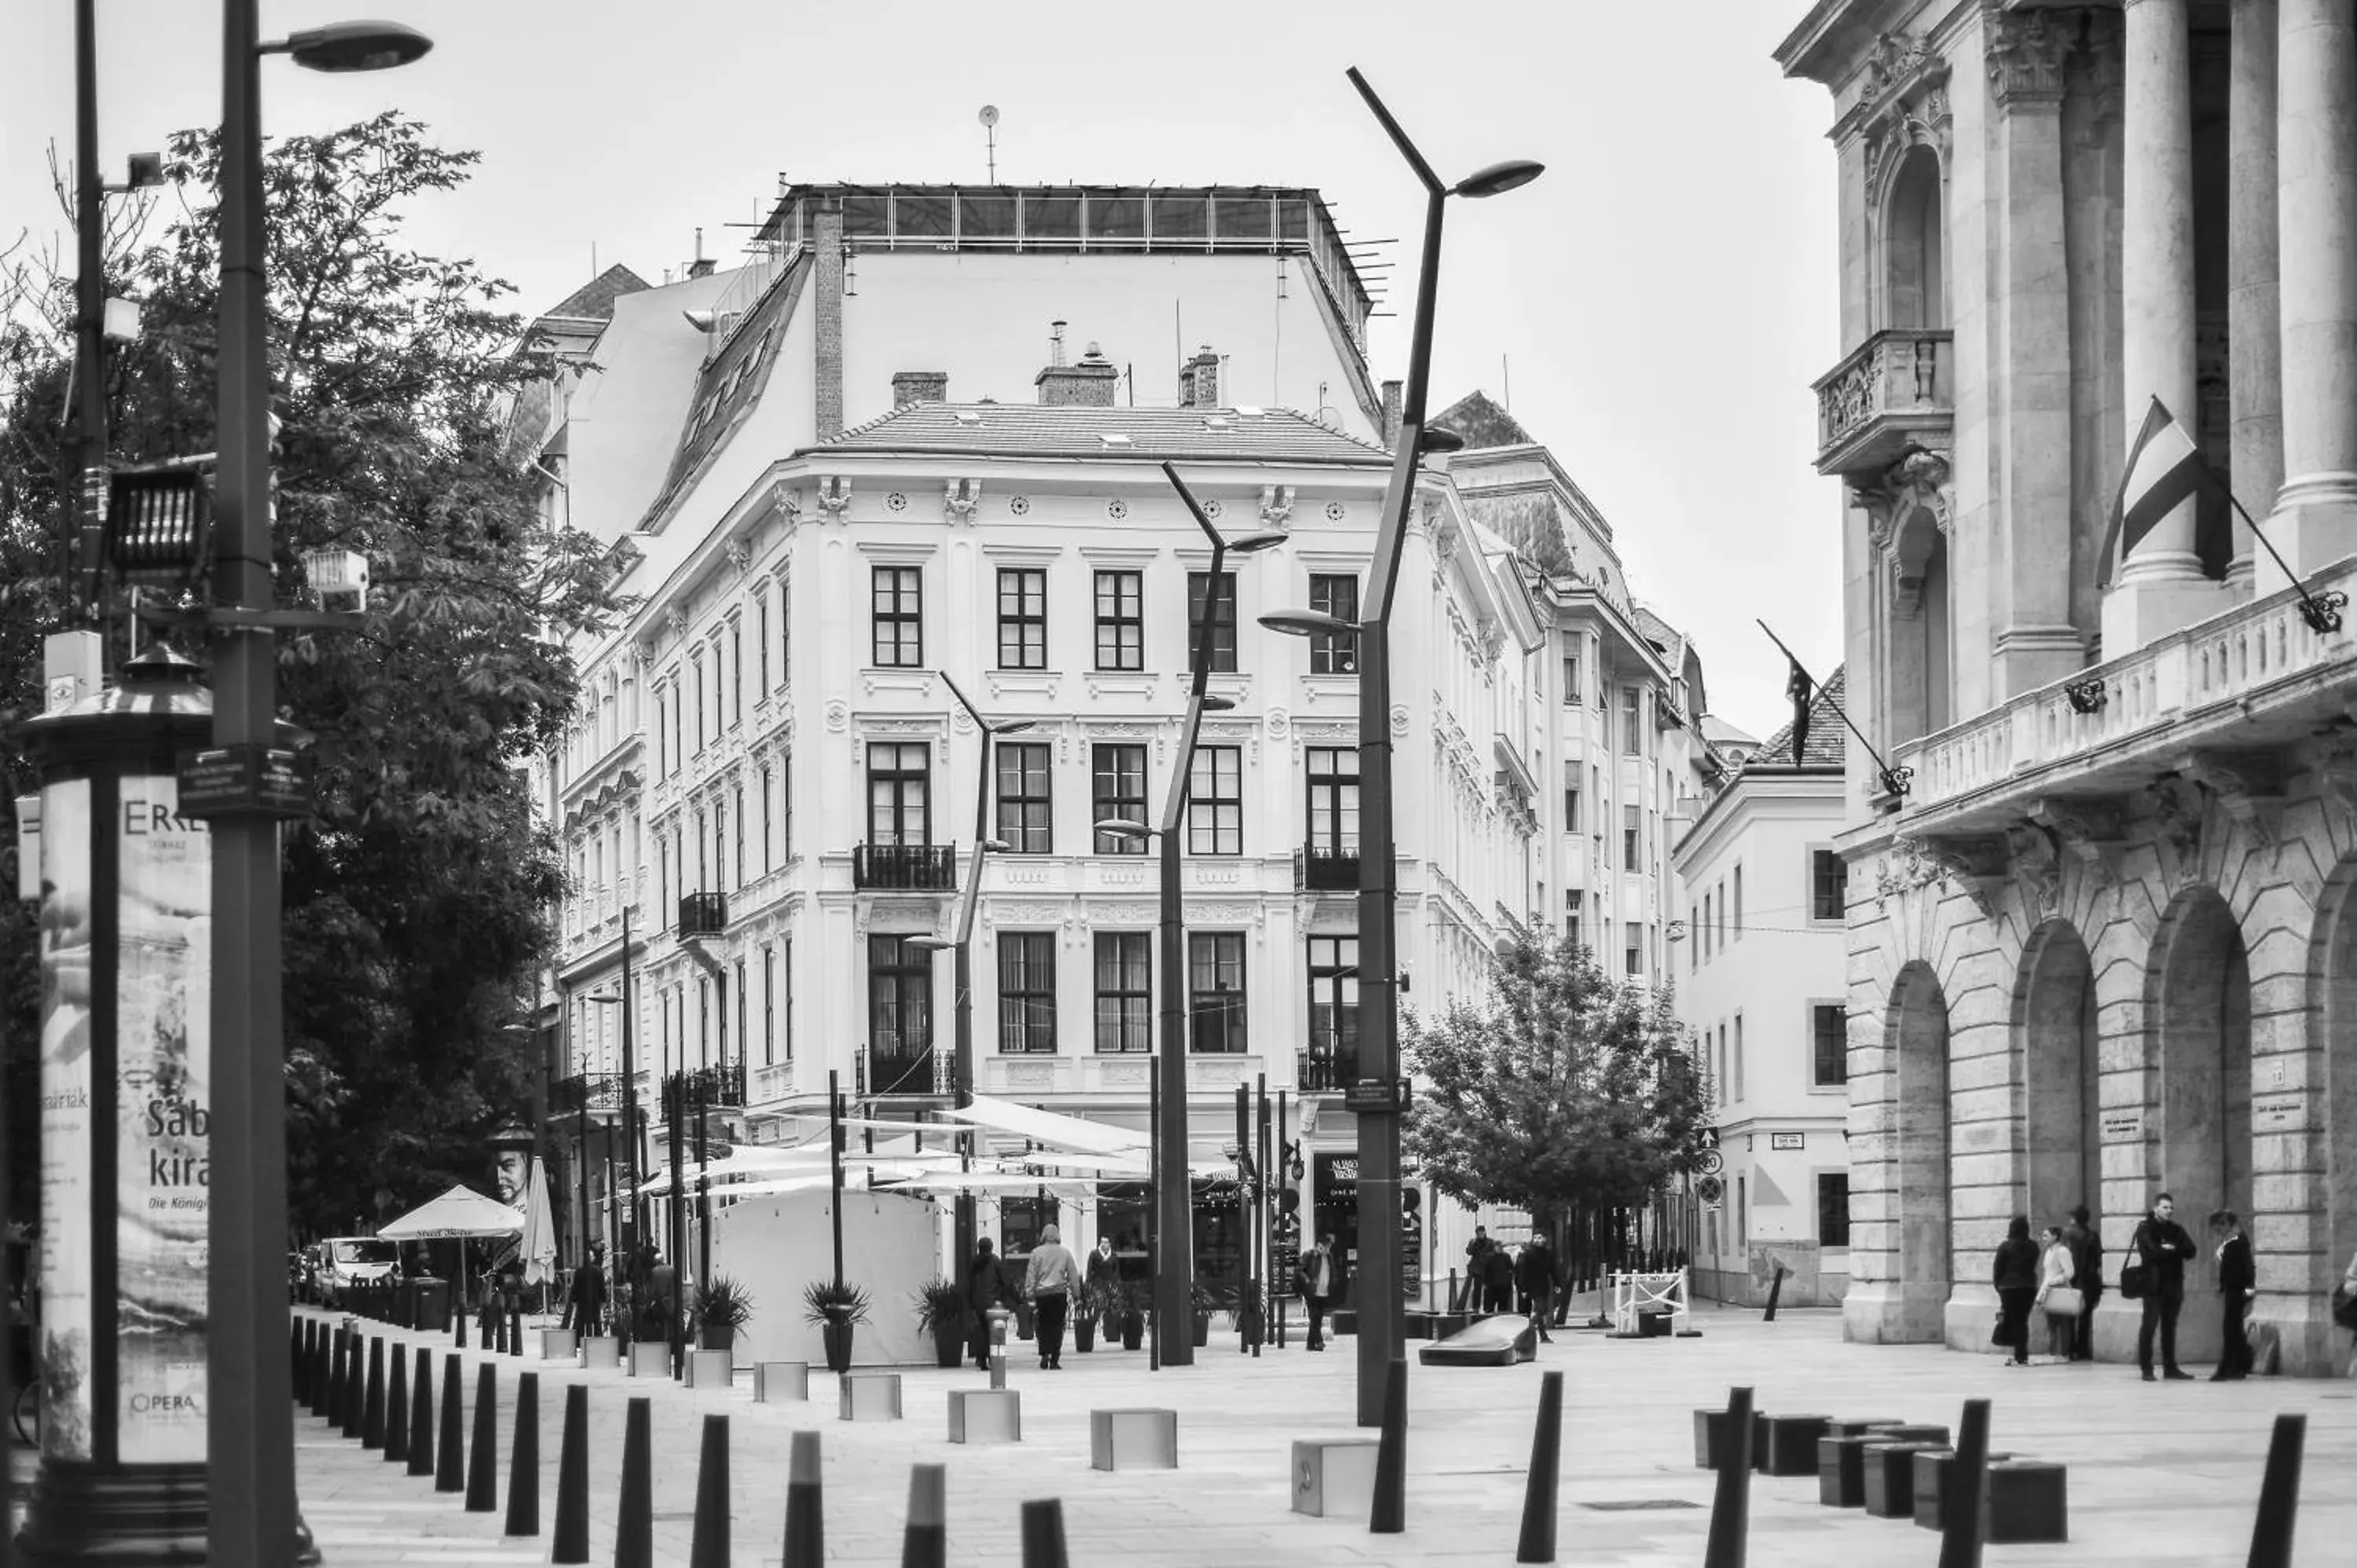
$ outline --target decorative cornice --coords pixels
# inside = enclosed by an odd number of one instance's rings
[[[2029,819],[2049,830],[2061,848],[2105,886],[2118,880],[2118,855],[2125,846],[2122,812],[2115,806],[2080,800],[2063,800],[2040,799],[2030,802],[2026,810]]]

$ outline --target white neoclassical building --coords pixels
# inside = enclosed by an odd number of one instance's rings
[[[1852,1208],[1847,1329],[1857,1338],[1986,1341],[1989,1255],[2014,1214],[2045,1223],[2084,1202],[2115,1261],[2147,1204],[2165,1187],[2194,1219],[2228,1207],[2253,1221],[2262,1325],[2279,1331],[2287,1368],[2324,1370],[2337,1359],[2326,1294],[2357,1247],[2357,663],[2340,596],[2357,571],[2357,38],[2348,0],[2143,0],[2064,6],[1925,0],[1817,0],[1777,51],[1784,70],[1829,90],[1840,201],[1842,338],[1820,383],[1819,470],[1840,480],[1849,705],[1892,771],[1853,746],[1847,800]],[[2126,448],[2156,398],[2190,431],[2222,483],[2178,507],[2115,564],[2105,542]],[[2183,1356],[2207,1360],[2219,1344],[2208,1248],[2190,1274]],[[2133,1355],[2139,1307],[2110,1294],[2095,1319],[2099,1356]]]

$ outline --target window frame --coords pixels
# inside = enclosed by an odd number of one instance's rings
[[[1189,855],[1239,858],[1243,853],[1242,746],[1198,745],[1190,760],[1185,824]]]
[[[996,569],[997,666],[1000,670],[1045,671],[1048,667],[1048,573],[1044,567],[1001,566]],[[1015,608],[1010,615],[1008,600],[1010,579],[1014,579]],[[1009,659],[1009,630],[1015,634],[1014,659]]]
[[[1095,635],[1095,670],[1102,671],[1138,671],[1144,669],[1143,571],[1128,569],[1098,569],[1094,574],[1092,591]],[[1114,661],[1107,661],[1109,630]],[[1109,587],[1114,614],[1106,614]]]
[[[1248,947],[1243,931],[1188,931],[1188,1055],[1243,1055],[1249,1052]],[[1235,983],[1232,992],[1221,983],[1232,975]],[[1232,1003],[1220,1000],[1232,994]],[[1208,975],[1210,989],[1203,987]]]
[[[1809,917],[1812,926],[1835,927],[1846,924],[1847,867],[1839,852],[1827,845],[1814,844],[1809,846]],[[1833,914],[1825,914],[1827,891],[1833,894]],[[1834,875],[1829,889],[1824,874],[1829,865],[1833,869]]]
[[[1002,930],[996,935],[998,985],[997,1054],[1018,1056],[1053,1055],[1058,1053],[1056,932]],[[1011,1047],[1010,1038],[1024,1042]]]
[[[1840,1248],[1846,1250],[1851,1246],[1850,1172],[1843,1171],[1815,1171],[1813,1185],[1816,1198],[1818,1240],[1821,1251]],[[1829,1184],[1838,1184],[1840,1197],[1838,1226],[1828,1225]]]
[[[1330,615],[1357,626],[1361,623],[1359,578],[1355,573],[1312,573],[1308,576],[1308,604],[1311,610]],[[1359,669],[1357,631],[1345,632],[1315,631],[1309,635],[1309,671],[1314,675],[1357,675]]]
[[[877,563],[871,564],[871,656],[873,668],[921,668],[923,664],[923,575],[921,566]]]
[[[936,1047],[932,1014],[933,974],[932,953],[908,945],[914,933],[870,932],[867,939],[867,988],[866,1035],[870,1062],[886,1054],[906,1059],[922,1056]],[[879,1023],[878,1001],[886,1001],[899,1026],[890,1032],[898,1036],[899,1048],[889,1053],[879,1052],[875,1042],[887,1031]],[[878,1083],[872,1064],[866,1093],[931,1093],[931,1079],[917,1089],[886,1088]],[[878,961],[888,945],[896,961]],[[912,1031],[906,1021],[913,1013],[920,1027]],[[912,1032],[922,1036],[913,1047],[909,1043]]]
[[[1813,999],[1807,1003],[1812,1054],[1811,1090],[1846,1092],[1848,1079],[1847,1004],[1840,1000]],[[1835,1048],[1829,1054],[1826,1026],[1829,1015],[1834,1027],[1829,1040]],[[1829,1064],[1836,1070],[1837,1076],[1827,1077]]]
[[[1359,746],[1306,746],[1304,752],[1305,809],[1305,843],[1311,850],[1335,855],[1358,854],[1363,796]],[[1320,813],[1329,818],[1328,832],[1320,832]],[[1347,758],[1347,772],[1340,765]]]
[[[906,786],[912,779],[918,784],[917,813],[920,831],[913,846],[931,846],[931,745],[925,742],[870,741],[866,742],[865,762],[866,842],[872,847],[912,845],[907,828],[909,800]],[[901,787],[893,802],[894,836],[888,841],[878,835],[878,785],[890,782]],[[895,764],[906,763],[910,753],[923,759],[923,766],[913,768],[899,765],[879,768],[877,762],[878,752],[895,753]]]
[[[1306,939],[1305,971],[1308,1006],[1303,1055],[1310,1059],[1323,1058],[1331,1061],[1356,1058],[1359,1042],[1359,975],[1340,972],[1358,969],[1360,942],[1355,935],[1312,935]],[[1324,1026],[1320,1025],[1321,1007],[1324,1011]]]
[[[996,836],[1008,846],[1003,853],[1017,854],[1048,854],[1053,853],[1053,743],[1000,740],[994,742],[994,781],[996,795]],[[1028,792],[1032,776],[1027,763],[1033,753],[1037,753],[1039,794]],[[1017,754],[1015,779],[1019,789],[1009,793],[1009,752]]]
[[[1208,614],[1211,623],[1210,673],[1232,673],[1238,671],[1238,611],[1237,573],[1232,569],[1222,569],[1214,585],[1210,571],[1187,573],[1189,609],[1184,669],[1192,674],[1204,617]]]
[[[1091,752],[1092,854],[1143,856],[1149,851],[1146,839],[1115,836],[1094,829],[1093,823],[1112,819],[1150,822],[1146,774],[1147,747],[1141,744],[1123,742],[1092,742]],[[1125,760],[1135,760],[1135,796],[1119,793],[1128,781],[1122,765]],[[1105,792],[1109,760],[1115,793]]]
[[[1095,931],[1092,936],[1092,1045],[1095,1055],[1148,1056],[1153,1050],[1153,933],[1146,931]],[[1118,985],[1107,989],[1108,962]]]

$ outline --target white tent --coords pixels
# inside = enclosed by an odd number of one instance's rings
[[[401,1241],[511,1236],[519,1235],[525,1227],[525,1215],[461,1184],[380,1229],[381,1239]]]

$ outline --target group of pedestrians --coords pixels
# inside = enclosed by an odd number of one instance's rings
[[[1466,1250],[1468,1283],[1463,1304],[1469,1312],[1509,1313],[1517,1311],[1531,1316],[1542,1341],[1552,1342],[1548,1330],[1558,1283],[1555,1257],[1544,1235],[1536,1231],[1518,1252],[1489,1236],[1485,1226],[1478,1226]]]

